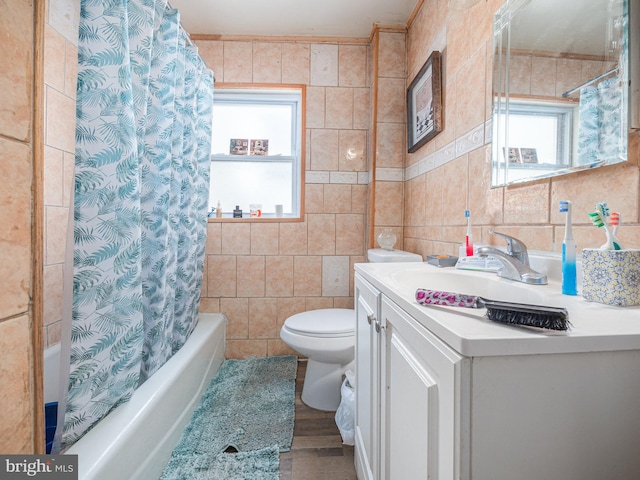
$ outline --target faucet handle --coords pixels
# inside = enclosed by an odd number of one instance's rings
[[[506,234],[499,232],[490,230],[489,233],[499,236],[505,239],[507,244],[507,253],[512,256],[516,258],[525,265],[529,266],[528,250],[525,244],[520,240],[516,238]]]

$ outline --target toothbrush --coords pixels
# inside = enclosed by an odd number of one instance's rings
[[[465,241],[466,256],[473,256],[474,253],[473,248],[472,234],[471,229],[470,214],[470,210],[466,209],[465,212],[465,216],[467,219],[467,230],[466,234]]]
[[[567,213],[566,218],[565,232],[562,247],[562,293],[566,295],[577,295],[576,252],[576,245],[573,236],[572,230],[571,207],[571,202],[564,200],[560,202],[560,213]]]
[[[614,241],[610,232],[606,225],[606,219],[609,215],[609,209],[606,204],[606,202],[596,203],[596,211],[588,214],[592,222],[596,227],[604,229],[607,239],[606,243],[601,246],[601,250],[620,250],[621,248],[620,244]]]
[[[612,242],[615,250],[621,250],[625,247],[622,246],[617,238],[617,234],[620,223],[620,216],[619,212],[611,212],[610,217],[609,225],[614,228],[610,232]]]

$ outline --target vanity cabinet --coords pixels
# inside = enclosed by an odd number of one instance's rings
[[[400,294],[394,280],[386,283],[367,271],[386,271],[392,267],[356,267],[355,286],[357,322],[356,343],[356,418],[355,461],[359,480],[540,480],[571,480],[640,479],[640,345],[631,349],[640,339],[626,339],[625,349],[596,351],[589,348],[558,348],[558,342],[568,341],[561,335],[542,337],[540,353],[525,352],[529,341],[538,341],[540,336],[502,325],[497,327],[478,317],[459,317],[442,308],[426,309],[412,299],[416,289]],[[454,329],[456,321],[468,322],[470,334],[459,343],[443,341],[439,328],[444,325]],[[602,312],[612,315],[616,309],[606,308]],[[500,348],[490,349],[497,338]],[[585,335],[579,327],[576,336]]]

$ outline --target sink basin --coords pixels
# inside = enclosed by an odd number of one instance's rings
[[[419,288],[459,293],[480,296],[488,299],[531,304],[554,305],[554,297],[548,289],[537,285],[527,285],[501,278],[492,273],[458,270],[446,270],[438,269],[426,264],[417,264],[405,268],[401,271],[389,272],[387,279],[389,286],[398,290],[414,292]]]

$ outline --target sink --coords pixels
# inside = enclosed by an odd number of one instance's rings
[[[489,299],[521,303],[559,306],[560,299],[553,295],[551,290],[542,286],[527,285],[498,277],[495,273],[479,272],[463,270],[444,270],[425,264],[407,265],[400,271],[388,272],[387,282],[389,286],[400,291],[415,292],[419,288],[480,296]]]

